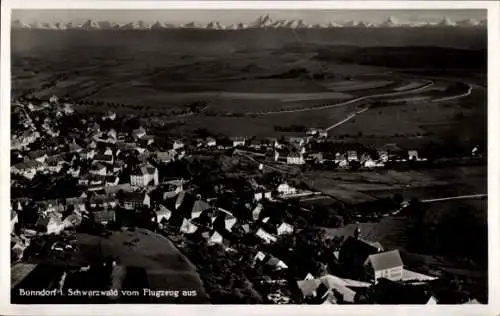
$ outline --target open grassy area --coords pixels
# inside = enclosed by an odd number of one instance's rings
[[[313,171],[305,173],[305,177],[312,187],[348,204],[354,204],[385,197],[391,197],[398,193],[402,194],[405,199],[417,198],[424,199],[470,194],[487,193],[487,170],[485,166],[470,166],[466,167],[455,167],[435,169],[406,171],[384,170],[367,172],[337,171]]]

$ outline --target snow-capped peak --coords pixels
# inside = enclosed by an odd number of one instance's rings
[[[30,25],[28,24],[23,23],[21,20],[17,19],[18,20],[13,20],[11,26],[14,29],[25,29],[30,28]]]
[[[447,17],[443,18],[438,24],[438,26],[445,26],[447,27],[452,26],[456,26],[456,23],[449,18]]]
[[[456,24],[459,26],[465,27],[478,26],[480,25],[480,22],[474,19],[466,19],[464,20],[458,21]]]
[[[165,25],[159,21],[156,21],[155,23],[151,25],[151,29],[164,29],[165,27]]]
[[[394,17],[392,16],[380,24],[381,27],[396,27],[401,25],[401,23]]]
[[[220,23],[216,21],[211,21],[213,22],[208,23],[206,26],[207,29],[220,30],[225,29],[225,26]]]
[[[148,24],[141,20],[133,22],[132,22],[125,24],[120,27],[120,29],[127,30],[145,30],[150,28],[150,26]]]
[[[238,30],[250,28],[287,28],[291,29],[306,28],[313,28],[318,29],[344,27],[356,27],[360,28],[367,27],[467,27],[486,27],[488,21],[484,20],[479,21],[472,19],[466,19],[456,22],[445,16],[440,22],[425,22],[419,21],[407,22],[401,23],[397,18],[392,16],[380,23],[374,24],[364,21],[355,21],[353,20],[338,24],[334,22],[309,24],[301,19],[289,19],[273,20],[268,13],[259,17],[249,24],[240,23],[236,23],[226,26],[217,21],[213,21],[207,24],[201,24],[194,22],[183,24],[171,24],[161,21],[157,21],[152,24],[142,21],[134,21],[121,25],[108,21],[102,21],[96,22],[89,19],[81,25],[76,25],[72,23],[63,24],[59,22],[53,23],[43,23],[35,22],[28,24],[24,23],[20,20],[12,20],[11,28],[16,29],[73,30],[71,29],[94,30],[154,30],[176,28],[209,29],[216,30],[231,29]]]
[[[268,13],[267,15],[263,16],[261,16],[255,21],[248,26],[251,28],[259,28],[272,27],[273,22],[272,21]]]
[[[93,21],[89,19],[90,20],[88,20],[80,26],[80,29],[87,30],[96,29],[100,29],[100,27],[98,23]]]

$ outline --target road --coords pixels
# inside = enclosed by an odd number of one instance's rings
[[[464,97],[469,96],[472,92],[473,86],[467,83],[466,84],[468,85],[468,89],[465,93],[453,96],[440,98],[432,100],[433,104],[435,102],[439,102],[448,101],[461,98]]]
[[[352,113],[345,118],[345,119],[330,126],[324,129],[327,131],[328,131],[341,125],[349,121],[358,115],[368,110],[370,108],[368,107],[354,113]]]
[[[369,106],[357,112],[349,114],[346,118],[341,121],[334,124],[326,128],[325,130],[328,131],[341,125],[342,125],[355,117],[360,114],[368,110]],[[468,96],[472,93],[472,89],[473,89],[472,85],[471,85],[467,83],[468,87],[468,91],[462,94],[453,96],[435,99],[430,102],[434,102],[433,103],[453,100]],[[417,90],[424,88],[426,86],[417,88]],[[416,92],[416,90],[410,90],[412,92]],[[408,90],[404,90],[406,91],[401,91],[403,92],[407,92]]]
[[[428,80],[424,85],[417,88],[408,90],[393,92],[377,94],[369,95],[348,100],[343,102],[321,106],[289,110],[273,111],[263,113],[261,112],[247,112],[243,115],[269,115],[274,114],[295,113],[300,112],[321,110],[331,108],[339,107],[351,104],[357,102],[373,98],[385,97],[396,96],[418,92],[422,90],[426,89],[434,85],[434,81]]]
[[[439,198],[431,199],[421,200],[422,203],[429,203],[443,201],[453,200],[466,199],[483,198],[487,197],[487,194],[475,194],[471,195],[465,195],[450,197]]]

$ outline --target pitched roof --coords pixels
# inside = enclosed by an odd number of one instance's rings
[[[112,161],[113,157],[112,155],[99,154],[94,157],[94,160],[107,161]]]
[[[206,202],[202,200],[196,200],[193,205],[191,213],[200,213],[206,210],[211,208],[211,206]]]
[[[133,175],[150,175],[155,173],[156,169],[156,168],[150,166],[146,166],[144,165],[134,169],[131,173]]]
[[[21,162],[14,165],[13,167],[14,167],[19,170],[24,170],[34,168],[36,168],[41,165],[39,162],[33,160],[29,160],[27,161]]]
[[[165,215],[169,216],[173,213],[168,208],[163,205],[160,204],[158,210],[155,210],[156,215],[158,216]]]
[[[400,256],[399,250],[391,250],[393,251],[388,251],[380,253],[370,255],[367,260],[367,262],[370,262],[374,270],[383,270],[392,268],[404,265]]]
[[[321,283],[321,281],[317,279],[313,279],[309,280],[301,280],[297,281],[297,285],[298,287],[301,291],[304,297],[313,296],[315,292]]]
[[[140,201],[142,202],[144,200],[145,196],[146,193],[138,191],[134,191],[136,192],[123,192],[123,200],[126,201]]]
[[[47,154],[46,151],[40,150],[35,150],[37,151],[32,151],[28,152],[27,156],[33,159],[37,158],[42,157]]]
[[[163,160],[171,160],[175,158],[176,152],[175,150],[168,150],[170,151],[161,152],[157,152],[156,154],[158,159]]]

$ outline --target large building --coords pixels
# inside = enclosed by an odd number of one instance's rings
[[[130,177],[130,184],[133,186],[144,187],[150,185],[158,185],[159,183],[158,169],[154,167],[148,166],[141,166],[132,171]]]

